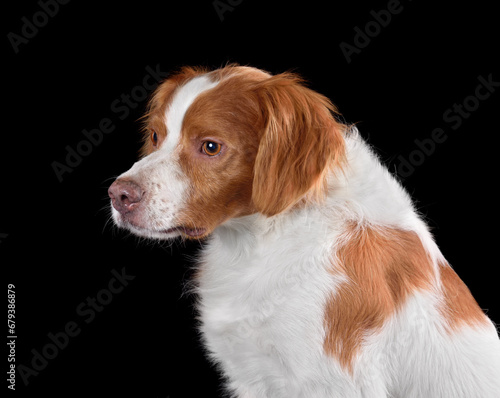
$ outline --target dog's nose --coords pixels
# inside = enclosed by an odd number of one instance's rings
[[[128,213],[134,210],[139,204],[143,196],[144,192],[139,185],[132,181],[128,180],[124,180],[116,179],[108,189],[108,194],[111,199],[113,207],[122,214]]]

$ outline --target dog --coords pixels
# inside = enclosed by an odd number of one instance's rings
[[[298,75],[290,73],[273,74],[248,66],[230,65],[214,70],[185,67],[162,82],[152,96],[144,120],[144,141],[140,160],[113,182],[109,189],[114,224],[142,237],[166,241],[177,237],[204,240],[195,279],[202,338],[211,359],[221,368],[229,395],[240,398],[441,398],[500,398],[500,342],[497,330],[441,253],[407,193],[361,137],[356,127],[343,124],[335,106],[324,96],[310,89]]]

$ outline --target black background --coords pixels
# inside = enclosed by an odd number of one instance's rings
[[[142,85],[147,66],[168,72],[187,64],[217,67],[231,61],[259,67],[274,73],[292,70],[306,77],[312,88],[330,97],[349,123],[355,122],[392,171],[417,148],[415,141],[428,139],[435,128],[442,128],[448,136],[403,182],[431,227],[440,248],[493,320],[500,323],[500,307],[497,290],[497,150],[499,92],[494,92],[454,129],[442,119],[445,112],[474,93],[480,75],[500,82],[500,71],[493,61],[498,49],[498,25],[492,8],[475,3],[452,2],[436,4],[401,0],[402,10],[348,63],[339,46],[342,41],[352,45],[356,27],[362,30],[375,17],[369,12],[387,9],[387,1],[342,5],[324,2],[272,2],[243,0],[220,18],[212,2],[72,1],[59,9],[16,54],[8,38],[9,31],[21,35],[24,23],[42,9],[36,1],[9,2],[3,26],[4,80],[4,128],[1,137],[0,261],[16,291],[16,363],[32,367],[33,350],[40,352],[50,343],[49,333],[62,333],[70,322],[77,322],[80,331],[25,385],[18,373],[15,394],[19,396],[62,396],[221,397],[219,375],[205,358],[195,327],[194,297],[182,294],[190,276],[195,243],[151,244],[114,230],[108,222],[107,188],[115,176],[128,169],[136,159],[140,138],[138,131],[146,101],[140,101],[122,121],[110,104]],[[104,118],[111,119],[115,127],[60,183],[52,167],[53,162],[65,163],[66,145],[74,148],[85,138],[81,131],[95,129]],[[75,308],[108,287],[114,269],[120,273],[124,266],[127,274],[135,277],[91,320],[78,314]]]

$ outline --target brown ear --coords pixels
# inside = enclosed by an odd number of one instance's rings
[[[333,167],[340,167],[345,155],[343,131],[343,126],[334,119],[335,107],[327,98],[302,85],[300,78],[290,73],[285,73],[269,78],[259,84],[259,101],[264,113],[265,124],[255,162],[252,198],[256,209],[267,216],[275,215],[289,208],[306,196],[311,197],[320,194],[325,187],[326,171]]]

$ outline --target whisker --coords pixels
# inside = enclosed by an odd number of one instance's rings
[[[119,176],[117,174],[116,176],[112,176],[107,178],[102,181],[101,180],[101,184],[104,184],[111,180],[117,180],[115,179]]]

